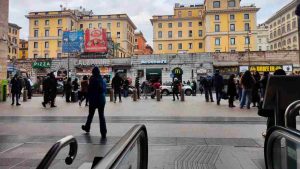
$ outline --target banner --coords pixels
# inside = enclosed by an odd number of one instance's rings
[[[62,52],[65,53],[70,53],[83,52],[82,47],[83,49],[84,39],[84,35],[83,31],[69,32],[68,30],[67,32],[63,32],[63,37]]]
[[[85,52],[105,53],[107,53],[108,47],[106,31],[105,29],[87,29],[85,32]]]

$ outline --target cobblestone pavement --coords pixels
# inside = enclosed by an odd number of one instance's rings
[[[122,103],[112,103],[108,101],[105,110],[108,129],[108,138],[106,143],[100,142],[99,125],[96,116],[89,136],[85,134],[79,128],[85,120],[88,108],[80,106],[76,103],[65,103],[61,97],[57,98],[57,108],[51,109],[41,107],[42,97],[36,97],[18,107],[11,106],[9,102],[0,103],[0,168],[9,168],[20,169],[35,168],[44,155],[54,142],[67,135],[75,136],[79,144],[79,151],[75,162],[70,166],[64,165],[64,159],[68,149],[64,149],[53,163],[52,168],[77,168],[82,165],[90,166],[94,156],[104,156],[118,140],[136,123],[142,123],[146,125],[149,137],[149,169],[169,169],[204,168],[233,169],[237,168],[254,169],[263,168],[263,141],[261,134],[265,129],[265,119],[257,116],[256,109],[247,110],[233,109],[228,108],[227,101],[223,101],[219,107],[214,103],[205,103],[203,96],[198,95],[197,97],[186,97],[186,102],[173,102],[171,97],[164,97],[161,102],[150,99],[134,102],[129,98],[125,98]]]

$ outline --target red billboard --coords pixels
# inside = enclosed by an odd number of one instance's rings
[[[105,53],[106,53],[108,49],[107,40],[106,30],[104,29],[87,29],[85,32],[85,52]]]

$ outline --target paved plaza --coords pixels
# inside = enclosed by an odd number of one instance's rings
[[[204,96],[198,95],[194,97],[186,97],[186,102],[172,101],[172,97],[163,97],[162,101],[158,102],[152,99],[142,99],[134,103],[131,98],[124,98],[122,103],[115,103],[107,101],[105,112],[108,130],[108,138],[106,142],[100,141],[98,118],[95,116],[90,135],[83,133],[80,128],[86,119],[88,108],[83,106],[79,107],[78,103],[65,103],[62,97],[57,96],[57,108],[42,108],[42,97],[36,97],[26,102],[21,102],[21,107],[11,106],[9,101],[5,103],[0,103],[0,168],[6,168],[23,169],[36,167],[52,144],[63,137],[69,135],[75,136],[79,144],[79,150],[75,161],[70,167],[64,164],[65,155],[68,150],[64,149],[53,163],[52,168],[78,168],[83,165],[90,166],[94,156],[104,156],[121,137],[135,124],[145,124],[148,130],[149,142],[149,169],[165,169],[208,168],[233,169],[237,168],[254,169],[263,168],[263,139],[261,134],[266,128],[266,119],[258,116],[256,108],[241,110],[239,108],[229,109],[227,101],[222,101],[220,107],[213,103],[205,103]]]

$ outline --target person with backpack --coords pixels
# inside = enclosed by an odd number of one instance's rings
[[[101,75],[98,67],[94,67],[92,71],[92,75],[89,81],[88,91],[89,103],[89,114],[87,118],[86,124],[81,126],[82,130],[88,133],[90,132],[90,129],[91,125],[96,109],[98,109],[99,120],[100,124],[100,131],[102,138],[102,139],[106,139],[107,130],[106,125],[105,117],[104,114],[104,110],[106,102],[105,94],[106,90],[106,84]]]
[[[250,106],[252,99],[252,90],[255,83],[255,80],[252,75],[250,71],[248,69],[244,74],[241,79],[241,83],[243,87],[242,96],[240,104],[240,108],[243,109],[246,104],[248,110],[249,108],[250,110]]]

